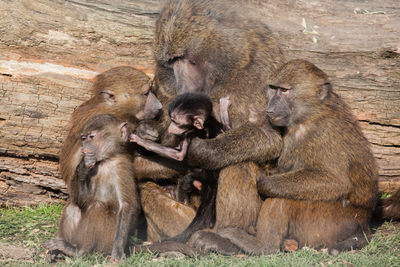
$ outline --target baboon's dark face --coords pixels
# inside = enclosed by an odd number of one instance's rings
[[[174,75],[176,80],[177,88],[177,93],[194,92],[204,92],[206,88],[205,89],[206,81],[206,70],[204,64],[201,62],[197,62],[184,58],[179,58],[174,61],[173,65]]]
[[[100,156],[101,149],[104,145],[103,139],[104,139],[103,133],[100,131],[94,130],[84,134],[81,136],[82,142],[82,152],[84,156],[83,158],[84,158],[85,165],[88,169],[92,169],[95,165],[97,161]]]
[[[162,105],[155,95],[150,91],[149,91],[144,95],[145,97],[144,106],[143,111],[139,111],[136,115],[136,116],[139,120],[148,119],[154,119],[158,114],[162,107]]]
[[[128,141],[129,136],[131,132],[127,122],[122,122],[110,114],[103,114],[94,117],[85,125],[81,133],[82,147],[82,152],[85,165],[87,169],[91,169],[99,162],[118,152],[121,152],[123,148]]]
[[[200,130],[204,129],[204,124],[206,117],[206,111],[202,110],[181,110],[177,108],[171,112],[171,122],[168,128],[168,132],[171,134],[182,136],[190,133],[194,130]]]
[[[130,84],[123,85],[119,84],[113,84],[111,88],[106,89],[100,92],[101,99],[105,104],[113,109],[118,113],[123,114],[131,114],[139,120],[148,119],[152,119],[156,117],[162,107],[162,105],[155,95],[152,93],[150,85],[147,83],[137,87]],[[133,88],[125,88],[130,86]]]
[[[291,118],[293,106],[292,103],[292,97],[293,92],[291,88],[280,87],[272,85],[270,85],[268,89],[269,100],[267,108],[267,115],[272,125],[279,127],[285,127],[289,126]]]
[[[208,62],[205,58],[193,57],[186,55],[180,56],[174,56],[169,59],[160,66],[164,72],[168,73],[171,77],[170,83],[174,87],[177,94],[190,93],[198,92],[199,93],[203,93],[207,92],[214,86],[215,80],[215,74],[213,71],[212,63]]]
[[[268,92],[269,100],[267,110],[267,115],[272,125],[279,127],[288,127],[300,123],[310,117],[319,112],[323,109],[324,104],[332,93],[332,87],[326,74],[311,63],[303,60],[293,60],[280,67],[275,73],[268,88]]]

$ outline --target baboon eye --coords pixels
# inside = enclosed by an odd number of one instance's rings
[[[169,65],[172,65],[174,63],[176,59],[174,58],[170,59],[167,61],[168,66]]]
[[[176,61],[180,58],[176,57],[173,57],[173,58],[168,59],[168,63],[167,61],[168,65],[173,65],[175,62]]]
[[[172,57],[174,58],[170,58],[167,62],[168,65],[172,65],[178,60],[183,59],[183,57]]]
[[[109,90],[105,90],[101,92],[102,97],[105,103],[112,106],[113,105],[115,105],[116,101],[115,96],[113,92]]]
[[[269,84],[268,89],[275,91],[279,88],[278,87],[271,85],[270,86]]]
[[[116,96],[114,94],[108,91],[102,91],[101,93],[105,95],[107,97],[112,99]]]
[[[95,134],[92,134],[88,135],[89,139],[93,139],[96,135]]]
[[[81,140],[83,141],[86,140],[86,136],[81,136]]]
[[[288,91],[290,89],[282,88],[281,87],[281,91],[284,93]]]

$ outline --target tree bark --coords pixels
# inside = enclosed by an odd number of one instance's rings
[[[98,0],[94,1],[74,0],[35,0],[0,1],[0,204],[20,205],[65,199],[66,189],[58,171],[58,154],[69,127],[69,120],[73,110],[90,96],[89,90],[92,78],[97,74],[112,67],[126,65],[137,67],[152,77],[154,64],[151,49],[154,27],[160,8],[160,1],[145,0],[127,1]],[[379,167],[380,191],[390,192],[400,187],[400,22],[400,7],[397,0],[371,1],[367,2],[358,0],[344,1],[281,1],[243,0],[240,4],[242,10],[269,25],[282,45],[288,59],[303,58],[313,62],[330,76],[336,92],[340,94],[352,108],[370,142]]]

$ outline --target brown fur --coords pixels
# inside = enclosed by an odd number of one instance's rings
[[[62,177],[68,186],[80,161],[81,154],[80,131],[83,125],[91,118],[100,114],[113,114],[122,120],[135,122],[135,114],[142,109],[145,103],[145,99],[140,96],[149,90],[150,83],[150,79],[142,72],[131,67],[126,66],[113,68],[96,76],[92,89],[94,96],[75,109],[71,119],[71,127],[67,137],[62,147],[60,155],[60,168]],[[104,98],[106,96],[100,92],[107,90],[115,94],[116,105],[108,105]]]
[[[220,98],[229,96],[232,103],[229,113],[232,123],[232,130],[220,135],[216,139],[202,140],[196,139],[191,145],[188,157],[190,163],[208,169],[219,169],[225,166],[250,160],[263,162],[268,158],[273,158],[279,155],[280,143],[279,135],[265,126],[265,132],[249,122],[250,108],[257,113],[264,113],[268,98],[265,93],[268,77],[278,64],[282,62],[283,57],[278,45],[267,27],[260,22],[246,18],[222,1],[188,1],[184,0],[167,3],[163,9],[156,25],[154,48],[156,63],[156,79],[163,92],[172,95],[178,90],[173,68],[169,62],[182,57],[192,60],[198,65],[205,65],[206,73],[202,78],[206,80],[209,85],[201,89],[210,96],[216,107]]]
[[[71,119],[71,128],[61,150],[60,157],[60,168],[62,176],[68,187],[70,194],[74,193],[71,189],[70,183],[74,175],[81,158],[81,150],[80,131],[83,125],[91,118],[100,114],[112,114],[122,120],[131,122],[135,124],[139,123],[135,116],[144,107],[146,98],[142,97],[150,88],[150,79],[142,72],[134,68],[125,66],[110,69],[96,76],[92,89],[94,95],[88,100],[80,105],[74,112]],[[161,179],[176,177],[186,170],[185,166],[177,165],[174,161],[157,157],[151,157],[140,155],[135,155],[132,168],[136,178],[140,180],[148,178]],[[101,92],[114,93],[115,104],[111,106],[107,99],[108,95]],[[152,123],[156,125],[157,121]]]
[[[144,180],[148,179],[155,180],[173,180],[183,174],[187,169],[186,165],[182,164],[177,164],[176,161],[152,155],[136,155],[133,160],[133,166],[135,174],[138,180]]]
[[[258,194],[256,187],[256,177],[261,176],[261,169],[255,164],[251,162],[247,163],[241,163],[227,167],[221,170],[218,185],[219,186],[217,194],[216,207],[216,222],[215,229],[218,230],[228,227],[237,227],[245,230],[251,233],[255,233],[255,225],[262,202]],[[232,180],[236,182],[235,187],[231,187]],[[224,204],[229,203],[229,208]]]
[[[188,144],[193,137],[208,138],[213,138],[219,133],[223,132],[223,128],[228,129],[230,124],[228,109],[230,103],[228,98],[220,99],[221,104],[219,112],[224,119],[226,126],[217,121],[212,113],[212,103],[208,96],[204,94],[192,93],[184,93],[175,98],[168,108],[168,112],[171,118],[171,122],[168,129],[168,132],[178,136]],[[188,204],[190,199],[190,194],[192,194],[193,182],[195,180],[201,181],[204,185],[200,194],[200,205],[197,210],[195,217],[187,228],[178,236],[174,237],[173,240],[182,241],[186,241],[192,233],[200,229],[214,226],[215,222],[215,202],[217,191],[217,182],[218,172],[206,171],[192,171],[179,178],[176,188],[172,193],[176,197],[178,201]],[[180,161],[186,156],[187,146],[181,145],[180,149],[167,147],[149,140],[144,139],[136,135],[132,135],[131,140],[150,151],[154,152],[168,158],[173,158]],[[153,208],[144,211],[148,218],[153,218],[152,221],[167,222],[171,221],[165,219],[169,216],[163,212],[156,214],[146,213],[153,212]],[[166,233],[163,238],[170,237]],[[169,202],[166,199],[162,202]],[[175,225],[178,222],[173,220]],[[169,229],[167,225],[163,227]],[[151,226],[152,229],[158,228]]]
[[[94,131],[101,145],[107,148],[96,148],[103,153],[97,159],[93,169],[86,169],[82,160],[74,176],[70,182],[70,201],[64,209],[61,218],[57,238],[49,240],[45,243],[45,247],[50,250],[49,255],[56,254],[60,251],[69,256],[80,255],[95,251],[110,255],[115,260],[119,260],[123,254],[127,243],[128,237],[138,225],[138,219],[141,211],[139,197],[136,187],[135,177],[132,166],[132,158],[127,148],[129,133],[126,126],[114,116],[104,114],[93,118],[86,123],[82,132],[85,136]],[[126,134],[122,135],[122,127]]]
[[[128,121],[135,125],[139,122],[138,118],[152,117],[159,109],[156,98],[149,93],[150,87],[150,79],[142,72],[130,67],[118,67],[109,70],[97,76],[93,86],[93,97],[78,107],[74,112],[71,121],[71,128],[61,151],[60,160],[60,164],[62,176],[68,187],[71,198],[77,197],[82,198],[86,197],[78,191],[74,179],[76,175],[78,166],[82,158],[82,151],[80,139],[80,132],[83,125],[96,115],[108,113],[114,115],[120,119]],[[129,172],[137,173],[137,179],[148,177],[149,173],[159,177],[168,171],[168,177],[180,174],[175,169],[171,169],[169,164],[162,165],[158,162],[152,162],[153,169],[147,171],[147,173],[143,172],[142,164],[149,166],[147,159],[140,156],[135,156],[135,162],[121,168],[121,171],[129,169]],[[63,236],[72,231],[74,238],[81,238],[76,232],[85,231],[85,226],[81,224],[87,221],[87,224],[96,224],[97,220],[96,216],[86,216],[77,227],[74,222],[83,214],[77,213],[77,217],[71,216],[67,216],[61,220],[61,235]],[[90,246],[95,244],[99,247],[85,248],[81,249],[82,253],[93,250],[104,251],[109,251],[108,249],[104,249],[100,246],[110,246],[109,239],[104,236],[103,241],[93,243],[86,241]],[[135,183],[131,186],[126,186],[127,190],[131,191],[134,196],[137,189]],[[103,180],[100,176],[98,182],[100,187]],[[138,207],[138,203],[133,203],[132,208]],[[70,254],[76,252],[73,247]],[[75,242],[72,237],[67,240]],[[111,223],[114,228],[116,223]],[[74,206],[73,202],[68,206]],[[94,210],[94,214],[98,214]]]
[[[217,220],[216,225],[242,225],[246,228],[254,228],[260,203],[256,190],[249,192],[244,189],[254,187],[256,176],[247,177],[246,175],[256,175],[255,171],[246,172],[254,167],[245,163],[235,166],[229,166],[239,163],[252,161],[260,163],[278,157],[282,145],[280,135],[270,127],[266,120],[259,120],[265,112],[268,97],[265,92],[269,75],[284,59],[278,45],[267,26],[258,21],[244,17],[242,12],[225,1],[183,0],[181,1],[167,1],[156,23],[154,50],[156,64],[155,84],[157,97],[169,101],[178,93],[188,92],[180,87],[180,83],[174,72],[174,62],[186,64],[188,71],[186,81],[194,87],[198,86],[198,91],[206,93],[212,99],[214,107],[218,107],[218,100],[228,95],[232,104],[229,110],[232,129],[212,139],[204,139],[194,138],[190,145],[187,160],[190,165],[210,170],[218,170],[228,166],[228,170],[220,172],[218,189],[222,194],[217,201],[217,214],[237,214],[241,211],[245,212],[243,216],[221,217]],[[234,199],[247,201],[240,205]]]
[[[294,60],[282,66],[274,75],[271,84],[277,87],[289,88],[292,94],[293,112],[287,126],[282,129],[284,145],[276,167],[276,173],[269,176],[260,176],[257,186],[261,195],[268,197],[263,204],[258,219],[255,237],[238,228],[226,228],[218,232],[222,238],[227,238],[246,252],[257,254],[263,253],[268,254],[278,251],[285,238],[296,239],[301,247],[305,245],[315,247],[327,246],[334,255],[343,250],[360,247],[366,243],[364,236],[370,234],[369,223],[375,204],[377,192],[377,172],[376,165],[367,140],[363,135],[357,122],[342,99],[331,90],[327,75],[311,63],[301,60]],[[224,246],[221,238],[219,246]]]
[[[148,233],[147,240],[154,242],[167,237],[175,236],[184,230],[191,222],[195,215],[195,211],[192,207],[176,201],[172,200],[167,190],[152,182],[147,182],[140,185],[140,193],[142,205],[148,226]],[[162,225],[163,227],[159,229],[158,225]],[[176,214],[180,214],[177,219]]]

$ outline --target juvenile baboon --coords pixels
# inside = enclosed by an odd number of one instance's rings
[[[282,133],[284,145],[276,166],[276,173],[269,176],[261,175],[257,182],[258,191],[266,198],[262,206],[257,222],[256,235],[251,235],[238,228],[227,228],[218,232],[220,236],[228,239],[247,253],[266,254],[277,252],[286,237],[298,241],[300,247],[305,245],[315,247],[327,246],[334,255],[340,251],[359,247],[367,243],[365,238],[370,232],[369,223],[372,212],[375,206],[377,191],[377,169],[368,141],[363,135],[358,123],[351,113],[349,108],[338,95],[334,93],[326,74],[311,63],[303,60],[293,60],[282,66],[273,76],[268,91],[270,99],[267,108],[267,116],[273,126]],[[195,246],[212,246],[207,242],[202,241],[201,232],[190,241]],[[213,246],[223,248],[227,240],[222,238]]]
[[[62,147],[60,155],[60,166],[61,174],[68,187],[81,158],[80,130],[85,123],[94,116],[101,114],[112,114],[121,120],[128,121],[135,123],[139,120],[154,118],[161,108],[161,104],[150,90],[150,79],[142,72],[131,67],[125,66],[113,68],[96,76],[92,89],[94,95],[88,100],[75,109],[71,119],[71,127],[67,137]]]
[[[113,260],[119,260],[124,253],[129,235],[135,230],[141,209],[132,164],[131,150],[129,151],[129,136],[131,132],[127,123],[119,120],[114,116],[109,114],[104,114],[93,117],[85,123],[81,132],[83,158],[80,162],[70,183],[70,201],[64,209],[61,218],[57,238],[49,240],[44,244],[49,251],[49,255],[56,254],[60,252],[69,256],[80,256],[95,251],[110,255]]]
[[[132,133],[130,140],[149,150],[166,157],[181,161],[185,158],[190,141],[193,137],[208,138],[214,138],[219,134],[230,128],[230,121],[228,111],[230,104],[229,97],[220,98],[219,115],[224,124],[217,121],[213,115],[213,108],[211,100],[207,95],[199,93],[185,93],[177,97],[169,106],[168,111],[171,121],[168,127],[168,132],[177,136],[181,139],[179,149],[168,147],[162,145],[142,138]],[[215,223],[215,202],[217,191],[217,187],[218,171],[206,171],[193,171],[178,179],[177,194],[178,201],[188,202],[188,194],[193,185],[201,183],[202,187],[200,197],[200,205],[192,222],[184,232],[173,239],[185,241],[193,232],[206,227],[213,227]]]
[[[170,96],[190,92],[203,92],[211,98],[215,107],[220,99],[229,95],[232,105],[229,111],[232,129],[211,139],[193,138],[191,142],[186,159],[191,166],[209,170],[221,170],[218,180],[218,191],[216,205],[216,228],[228,225],[240,226],[245,229],[254,228],[261,202],[255,187],[256,176],[248,176],[258,174],[257,166],[249,161],[261,163],[278,157],[282,146],[280,134],[271,128],[267,120],[249,120],[249,118],[260,117],[265,111],[268,100],[265,90],[270,73],[284,60],[278,45],[267,26],[260,22],[248,18],[229,1],[181,0],[166,2],[156,23],[154,47],[156,66],[155,80],[157,86],[156,93]]]

